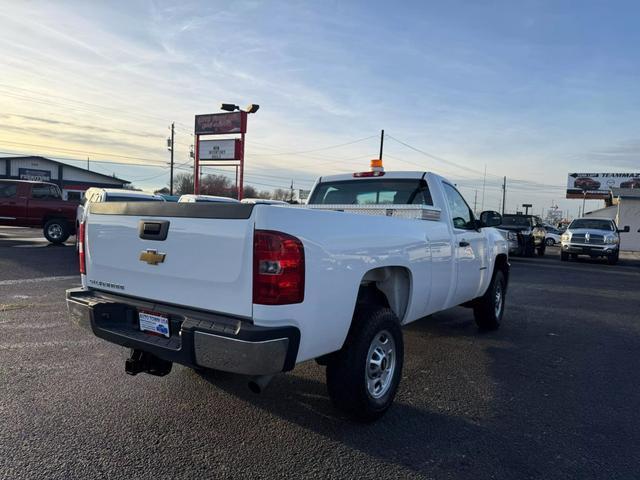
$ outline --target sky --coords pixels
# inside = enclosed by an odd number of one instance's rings
[[[264,190],[290,187],[309,189],[318,175],[367,170],[370,159],[378,157],[380,130],[385,129],[384,160],[386,170],[430,170],[452,179],[476,209],[500,209],[502,176],[507,176],[506,211],[513,211],[523,203],[532,203],[537,214],[555,203],[575,217],[583,201],[564,199],[568,172],[640,172],[640,29],[636,28],[640,5],[632,1],[451,1],[447,2],[309,1],[264,2],[235,0],[231,2],[98,1],[0,1],[0,154],[39,154],[84,167],[89,156],[91,169],[130,180],[138,187],[151,191],[169,184],[167,138],[171,121],[176,123],[175,159],[180,171],[189,171],[194,115],[218,112],[219,103],[260,104],[260,110],[249,118],[246,151],[246,182]],[[230,168],[210,167],[207,172],[234,174]],[[602,201],[587,201],[587,210],[601,207]]]

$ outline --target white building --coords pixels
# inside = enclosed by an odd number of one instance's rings
[[[590,216],[608,218],[614,219],[621,230],[628,226],[629,232],[620,234],[620,248],[624,251],[629,251],[640,252],[640,188],[612,188],[607,204],[605,208],[586,213],[586,216]]]
[[[54,183],[60,187],[65,199],[80,200],[83,192],[91,187],[116,188],[122,188],[131,182],[114,177],[77,167],[39,156],[23,156],[19,157],[6,157],[0,158],[0,179],[17,179],[43,181]]]

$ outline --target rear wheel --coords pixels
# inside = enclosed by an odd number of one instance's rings
[[[484,330],[495,330],[499,328],[504,311],[506,287],[506,282],[505,277],[502,271],[498,270],[495,273],[489,287],[484,295],[476,300],[473,308],[475,320],[478,327]]]
[[[359,307],[355,313],[352,326],[342,349],[331,356],[327,366],[326,374],[328,391],[334,405],[357,419],[364,421],[372,421],[382,416],[391,405],[396,394],[401,377],[403,362],[403,339],[398,319],[389,308]]]
[[[546,246],[553,246],[555,243],[554,239],[552,238],[546,238],[545,241]]]
[[[535,255],[535,246],[533,242],[533,240],[528,241],[530,240],[525,239],[525,242],[523,250],[525,258],[526,257],[531,257]]]
[[[43,231],[45,238],[50,242],[54,244],[61,244],[65,242],[70,236],[69,227],[65,219],[51,219],[46,222],[44,226]]]

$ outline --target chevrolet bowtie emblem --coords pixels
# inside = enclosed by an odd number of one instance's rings
[[[587,232],[585,236],[585,242],[588,243],[590,242],[590,233]]]
[[[157,250],[148,249],[145,251],[141,252],[139,260],[147,263],[150,265],[157,265],[164,262],[166,255],[165,253],[158,253]]]

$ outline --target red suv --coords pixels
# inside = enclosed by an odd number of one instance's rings
[[[59,187],[51,183],[17,180],[0,180],[0,225],[43,228],[44,236],[52,243],[59,244],[65,242],[69,236],[75,234],[75,223],[77,203],[63,200]]]
[[[640,178],[634,178],[631,180],[627,181],[620,184],[620,188],[640,188]]]
[[[574,187],[580,189],[585,190],[597,190],[601,187],[601,183],[588,177],[578,177],[574,182]]]

